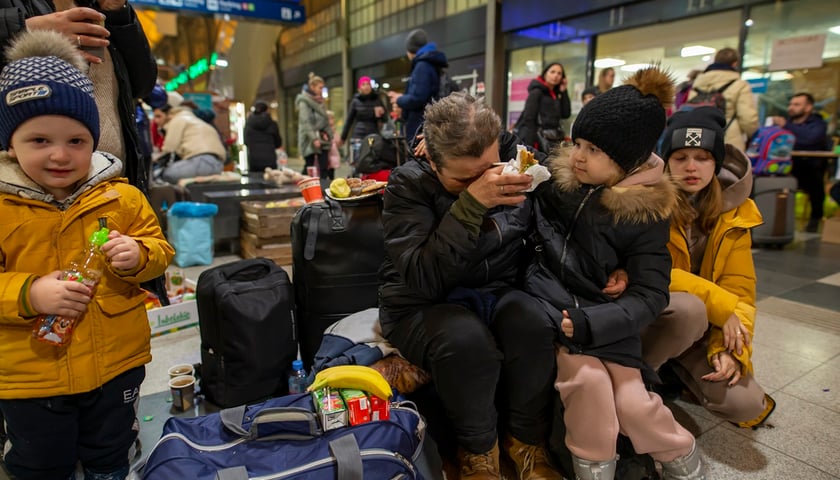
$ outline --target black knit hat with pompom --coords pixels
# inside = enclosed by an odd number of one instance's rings
[[[604,152],[623,169],[625,173],[629,173],[645,162],[653,151],[666,123],[666,108],[674,99],[674,85],[670,75],[657,66],[652,66],[638,71],[621,86],[613,88],[597,96],[583,107],[573,125],[572,132],[572,139],[582,138],[592,143]]]

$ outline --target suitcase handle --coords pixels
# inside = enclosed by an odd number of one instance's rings
[[[246,417],[247,405],[242,405],[220,411],[220,418],[225,428],[232,433],[248,440],[270,440],[283,439],[298,440],[314,438],[322,435],[316,415],[312,412],[303,408],[293,407],[282,407],[266,408],[258,412],[252,418]],[[274,425],[273,432],[277,432],[279,423],[296,424],[306,424],[305,432],[300,429],[291,429],[287,431],[268,435],[260,435],[259,425]],[[243,425],[250,421],[250,425],[247,431]]]

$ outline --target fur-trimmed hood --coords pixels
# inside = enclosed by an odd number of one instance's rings
[[[56,201],[53,195],[48,193],[38,184],[26,175],[16,159],[12,158],[6,151],[1,151],[0,156],[0,192],[18,196],[24,198],[37,200],[57,206],[60,210],[64,210],[70,205],[83,193],[103,181],[121,176],[122,163],[118,158],[106,152],[98,151],[93,153],[87,178],[81,181],[74,192],[63,201]]]
[[[601,204],[611,213],[615,222],[646,223],[664,220],[670,217],[677,202],[678,189],[669,174],[665,172],[665,162],[655,154],[652,154],[646,162],[614,185],[604,185],[600,200]],[[575,191],[583,186],[576,177],[573,171],[569,148],[558,152],[551,162],[554,184],[563,191]]]

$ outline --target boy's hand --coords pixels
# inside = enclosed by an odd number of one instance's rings
[[[563,309],[563,319],[561,323],[561,328],[564,334],[569,338],[573,337],[574,332],[574,328],[573,323],[567,311]]]
[[[102,253],[107,257],[114,268],[121,270],[132,270],[138,266],[140,259],[140,249],[138,243],[133,238],[121,234],[115,230],[111,230],[108,236],[109,239],[101,248]]]
[[[87,305],[91,300],[92,292],[90,288],[80,282],[61,280],[63,271],[54,271],[49,274],[39,278],[32,283],[29,290],[30,302],[35,311],[44,314],[49,314],[77,318],[85,312]]]

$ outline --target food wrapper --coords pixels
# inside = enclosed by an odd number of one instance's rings
[[[549,179],[551,175],[548,169],[544,166],[537,163],[526,168],[523,173],[532,176],[531,186],[525,191],[531,192],[541,183]],[[524,145],[516,145],[517,153],[515,158],[509,160],[503,169],[502,174],[513,174],[520,173],[522,164],[522,159],[531,154]]]

